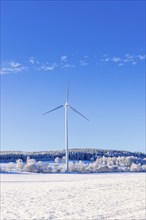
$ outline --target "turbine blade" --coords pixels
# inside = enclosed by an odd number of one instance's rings
[[[61,105],[53,109],[42,114],[43,115],[47,114],[58,109],[62,107],[64,107],[64,105]]]
[[[69,81],[68,83],[67,94],[66,99],[67,104],[68,103],[69,95]]]
[[[77,113],[84,118],[89,121],[89,119],[87,118],[79,112],[74,108],[73,107],[69,105],[69,106],[73,111]]]

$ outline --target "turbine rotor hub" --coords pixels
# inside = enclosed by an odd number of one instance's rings
[[[68,103],[66,101],[65,106],[66,107],[68,107]]]

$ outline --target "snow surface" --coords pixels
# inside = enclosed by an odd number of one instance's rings
[[[86,219],[95,220],[146,220],[145,205],[145,193],[146,187],[145,183],[146,177],[146,173],[127,173],[93,174],[27,174],[1,174],[1,220],[61,220],[88,220]]]

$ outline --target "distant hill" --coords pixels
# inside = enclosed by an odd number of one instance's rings
[[[141,159],[146,158],[146,154],[145,153],[137,152],[122,151],[116,150],[106,150],[94,148],[72,148],[74,149],[69,149],[69,159],[72,160],[92,160],[92,161],[96,160],[96,158],[104,156],[107,157],[129,156],[133,156],[138,158]],[[0,161],[3,162],[14,162],[18,159],[22,159],[25,162],[28,156],[31,158],[36,159],[36,161],[40,161],[38,160],[45,161],[51,161],[58,157],[63,158],[61,157],[65,156],[65,150],[55,150],[53,151],[38,151],[34,152],[14,151],[1,151],[0,154]]]

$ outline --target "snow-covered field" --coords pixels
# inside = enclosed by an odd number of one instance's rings
[[[97,220],[114,220],[118,219],[123,220],[145,220],[145,193],[146,187],[145,183],[146,175],[145,173],[118,173],[114,174],[110,174],[1,174],[1,220],[14,220],[12,219],[21,220],[57,220],[55,219],[72,220],[86,219]]]

